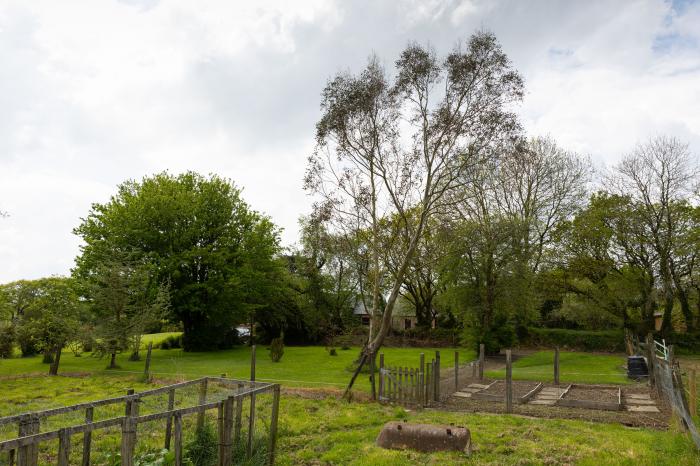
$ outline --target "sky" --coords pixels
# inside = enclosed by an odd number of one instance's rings
[[[700,155],[700,1],[627,0],[623,1],[366,0],[251,1],[120,0],[0,0],[0,209],[10,215],[0,220],[0,282],[69,273],[81,241],[71,233],[94,203],[107,202],[119,183],[163,171],[213,173],[233,179],[251,207],[268,215],[282,228],[284,245],[296,242],[299,216],[309,212],[311,201],[301,187],[306,161],[314,146],[314,126],[320,115],[320,93],[327,80],[340,71],[359,71],[374,52],[388,69],[410,40],[431,45],[442,56],[478,29],[492,30],[525,80],[526,94],[518,113],[529,135],[550,135],[562,146],[588,156],[600,168],[612,165],[637,143],[660,133],[675,136],[689,144],[691,152]]]

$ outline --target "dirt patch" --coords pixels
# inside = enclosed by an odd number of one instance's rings
[[[618,390],[610,388],[583,388],[579,386],[574,386],[564,395],[564,399],[568,399],[582,401],[592,401],[599,402],[618,403]]]
[[[655,402],[660,411],[659,413],[636,413],[625,411],[607,411],[579,408],[525,404],[513,404],[513,414],[529,417],[557,419],[575,419],[595,422],[618,423],[631,427],[644,427],[658,429],[668,429],[671,412],[664,400],[657,398],[655,393],[646,386],[638,385],[623,386],[623,393],[648,393]],[[505,402],[495,402],[466,398],[452,397],[434,408],[436,409],[478,413],[492,413],[496,414],[505,413]],[[492,381],[484,381],[485,385]],[[544,385],[549,388],[552,385]]]
[[[539,384],[538,382],[518,381],[512,381],[513,395],[514,399],[523,397],[537,387]],[[505,381],[500,381],[500,380],[489,386],[489,388],[479,393],[505,397],[506,389]]]

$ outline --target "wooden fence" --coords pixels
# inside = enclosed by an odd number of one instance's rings
[[[91,465],[92,436],[93,432],[110,428],[121,428],[121,465],[133,466],[139,424],[162,420],[166,421],[164,449],[174,449],[176,465],[181,465],[183,460],[183,416],[197,414],[197,426],[204,425],[206,412],[214,409],[217,413],[218,449],[218,465],[231,466],[233,459],[233,448],[246,441],[246,456],[250,457],[253,450],[255,417],[255,396],[270,392],[272,396],[267,455],[269,464],[274,464],[279,407],[280,385],[236,380],[220,377],[205,377],[198,379],[166,386],[138,393],[131,390],[124,396],[0,418],[0,426],[17,425],[17,437],[0,442],[0,454],[6,454],[9,466],[38,466],[40,444],[58,439],[57,465],[69,466],[72,438],[75,434],[82,434],[82,452],[81,465],[86,466]],[[79,424],[41,433],[41,424],[51,417],[84,411],[84,421]],[[139,405],[150,397],[161,396],[168,394],[167,408],[145,415],[139,415]],[[199,386],[196,405],[175,408],[176,395],[179,390]],[[124,405],[124,415],[97,421],[93,421],[95,408],[110,405]],[[243,402],[249,398],[249,422],[247,439],[241,439],[242,428]],[[207,401],[210,390],[216,384],[216,400]]]
[[[459,353],[455,351],[452,373],[443,378],[441,370],[441,358],[440,351],[436,351],[434,358],[426,362],[424,353],[420,354],[418,367],[396,366],[389,366],[385,364],[384,354],[379,354],[379,402],[395,403],[407,406],[422,408],[441,400],[445,391],[458,391],[461,382],[460,375],[475,377],[479,361],[472,361],[460,366],[459,359]]]

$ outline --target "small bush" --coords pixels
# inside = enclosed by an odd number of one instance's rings
[[[491,355],[498,354],[504,348],[512,348],[517,342],[516,332],[514,326],[510,324],[504,319],[496,319],[492,327],[484,331],[480,329],[476,328],[470,330],[471,334],[470,340],[474,342],[475,352],[479,353],[480,344],[484,344],[486,354]]]
[[[29,329],[25,326],[19,325],[16,331],[16,341],[20,348],[23,357],[28,357],[33,356],[39,353],[39,349],[36,342],[31,333]]]
[[[284,354],[284,348],[283,337],[279,337],[271,340],[270,351],[270,357],[273,362],[279,362]]]
[[[200,428],[196,429],[194,438],[185,446],[185,457],[190,461],[193,466],[213,466],[216,464],[218,451],[218,440],[213,428],[210,424],[206,423]]]
[[[170,335],[160,342],[157,346],[161,349],[167,350],[172,349],[179,349],[183,347],[182,342],[182,335]]]
[[[238,442],[233,448],[233,464],[244,466],[264,466],[268,464],[268,442],[267,438],[260,436],[255,436],[253,440],[252,450],[250,458],[247,459],[246,442]]]
[[[8,358],[12,357],[13,353],[15,338],[15,330],[13,326],[9,325],[5,326],[0,326],[0,358]]]

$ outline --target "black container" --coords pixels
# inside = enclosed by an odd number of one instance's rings
[[[638,379],[642,377],[648,377],[649,373],[647,364],[645,358],[642,356],[629,356],[627,360],[627,365],[628,377],[634,379]]]

